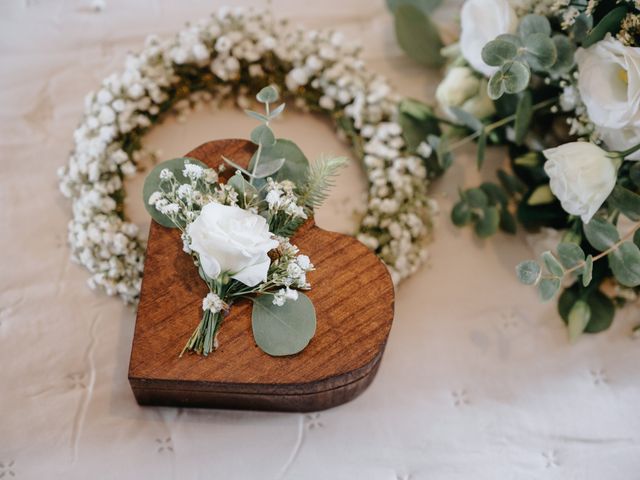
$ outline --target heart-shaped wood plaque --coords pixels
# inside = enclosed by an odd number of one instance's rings
[[[284,357],[270,357],[254,343],[251,327],[251,305],[249,301],[236,302],[223,322],[219,334],[219,348],[207,357],[191,354],[179,358],[179,353],[201,318],[202,299],[208,292],[190,257],[183,252],[180,231],[163,227],[152,221],[150,231],[129,369],[129,380],[137,402],[142,405],[156,405],[289,411],[311,411],[329,408],[351,400],[368,386],[376,374],[392,323],[394,310],[394,290],[390,276],[384,264],[365,246],[352,237],[323,230],[310,218],[291,239],[317,268],[307,276],[313,288],[307,293],[315,306],[317,318],[316,335],[301,353]],[[186,155],[199,160],[214,168],[219,166],[223,155],[246,167],[255,147],[246,140],[222,140],[204,144]]]

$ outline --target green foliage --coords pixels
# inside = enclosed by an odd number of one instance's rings
[[[474,230],[480,238],[486,238],[493,235],[499,230],[511,234],[515,233],[516,229],[515,219],[509,210],[509,195],[500,185],[486,181],[480,187],[468,189],[460,192],[460,199],[454,206],[451,213],[451,221],[458,227],[473,225]]]
[[[272,103],[278,101],[279,97],[279,94],[276,88],[272,86],[268,86],[263,88],[257,93],[256,97],[257,101],[261,103],[266,104]]]
[[[533,116],[532,101],[532,94],[528,91],[524,91],[519,97],[516,113],[516,117],[514,126],[515,134],[515,144],[521,145],[526,135]]]
[[[532,206],[549,204],[555,202],[556,199],[551,190],[549,184],[545,184],[539,186],[532,191],[526,202],[527,204]]]
[[[568,72],[574,66],[575,60],[575,45],[564,35],[554,35],[552,38],[557,54],[557,60],[550,70],[551,74],[559,75]]]
[[[539,279],[541,274],[541,270],[540,265],[536,262],[532,260],[528,260],[520,263],[516,266],[516,271],[518,278],[520,282],[526,285],[533,285],[537,283]]]
[[[506,62],[514,60],[518,55],[518,47],[514,40],[497,37],[498,38],[487,43],[483,48],[481,52],[482,59],[487,65],[499,67],[506,63]]]
[[[277,139],[274,145],[263,148],[261,152],[260,163],[264,162],[268,164],[274,161],[279,161],[281,158],[286,160],[273,178],[277,181],[290,180],[297,184],[301,184],[306,179],[309,166],[309,161],[297,145],[290,140],[284,139]],[[252,158],[248,170],[252,170],[256,160],[257,151]]]
[[[584,234],[592,247],[599,251],[604,251],[613,246],[620,238],[617,230],[615,226],[604,218],[596,217],[583,226]]]
[[[315,334],[316,328],[316,314],[311,300],[300,292],[297,300],[287,300],[283,306],[273,305],[273,295],[261,295],[253,300],[252,323],[253,334],[257,345],[266,353],[272,356],[283,356],[296,354],[304,349]]]
[[[607,201],[611,208],[619,211],[631,220],[634,221],[640,221],[640,195],[630,190],[619,185],[616,185],[609,197]]]
[[[599,21],[597,25],[592,29],[583,41],[582,45],[587,48],[604,38],[608,32],[614,34],[619,30],[621,22],[627,13],[627,7],[622,5],[613,9]]]
[[[271,129],[265,124],[260,125],[253,130],[250,135],[250,138],[252,142],[258,145],[267,146],[271,146],[275,144],[275,137]]]
[[[556,294],[559,290],[561,285],[560,279],[555,277],[548,278],[542,278],[538,284],[538,290],[541,300],[545,302],[551,300]]]
[[[410,4],[399,1],[393,11],[395,22],[395,31],[397,40],[400,46],[411,59],[430,67],[440,66],[444,60],[440,52],[443,45],[437,26],[422,10]]]
[[[484,163],[486,148],[487,139],[487,135],[484,129],[482,129],[480,135],[478,138],[477,147],[477,169],[481,169]]]
[[[162,162],[154,167],[145,179],[143,190],[143,201],[147,211],[156,222],[165,227],[172,228],[176,228],[177,226],[172,219],[158,211],[153,205],[149,205],[149,198],[154,192],[162,190],[160,176],[162,170],[167,169],[172,172],[175,178],[178,183],[189,183],[189,181],[182,173],[185,163],[189,163],[201,166],[203,168],[208,168],[208,166],[196,159],[184,157],[180,157]]]
[[[419,9],[425,14],[429,14],[439,6],[442,2],[442,0],[386,0],[387,6],[389,10],[393,13],[399,5],[411,5]]]
[[[528,14],[522,18],[519,25],[518,24],[517,32],[520,37],[525,38],[531,35],[540,34],[547,36],[551,35],[551,26],[547,18],[543,16],[534,14]]]
[[[235,175],[232,176],[227,183],[229,185],[238,193],[241,208],[246,208],[248,201],[258,196],[258,192],[256,188],[248,182],[246,180],[240,171],[238,170]]]
[[[542,253],[542,258],[547,269],[552,275],[556,277],[560,277],[564,276],[564,269],[562,265],[550,251],[546,251]]]
[[[479,238],[487,238],[495,234],[498,230],[500,223],[500,214],[498,208],[495,206],[488,206],[483,208],[479,214],[479,217],[475,224],[475,231]]]
[[[320,206],[326,199],[329,191],[334,185],[334,180],[340,169],[344,167],[348,162],[347,157],[332,157],[327,159],[322,159],[312,164],[309,169],[306,181],[298,192],[301,202],[305,205],[308,210],[312,211]]]
[[[465,126],[474,132],[483,130],[484,126],[482,122],[471,114],[464,110],[460,108],[454,107],[449,107],[450,112],[456,117],[456,119],[460,124]]]
[[[591,317],[591,309],[588,303],[583,300],[578,300],[573,305],[569,311],[567,318],[569,338],[571,342],[575,342],[580,336],[583,333],[589,322]]]
[[[588,255],[585,261],[585,264],[583,268],[582,280],[582,284],[585,288],[591,283],[593,276],[593,259],[592,255]]]
[[[596,333],[608,329],[612,323],[615,311],[615,307],[610,298],[603,294],[600,290],[593,288],[585,289],[577,283],[563,292],[559,299],[558,306],[558,310],[563,320],[568,324],[571,311],[576,303],[580,301],[586,302],[589,307],[590,316],[583,331],[587,333]]]
[[[513,94],[520,92],[526,88],[529,83],[530,77],[530,69],[523,61],[513,60],[503,64],[498,71],[491,76],[488,85],[488,94],[490,98],[494,100],[499,98],[505,93]]]
[[[570,269],[575,267],[585,262],[585,254],[581,247],[575,243],[571,243],[563,242],[558,245],[558,254],[560,261],[565,268]]]
[[[608,255],[609,265],[617,281],[624,286],[631,287],[640,286],[640,250],[636,244],[631,241],[627,241],[622,243],[613,251]]]
[[[409,153],[417,154],[417,149],[422,142],[426,142],[430,135],[436,138],[440,137],[441,131],[438,122],[431,107],[417,100],[407,98],[402,100],[399,106],[398,117],[398,122],[402,129],[402,134]],[[434,152],[431,157],[437,160],[437,154],[434,147]],[[442,167],[438,165],[438,170],[443,171]],[[436,170],[435,168],[429,168],[430,172]]]

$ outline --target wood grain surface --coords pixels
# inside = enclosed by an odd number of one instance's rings
[[[218,349],[207,357],[189,354],[179,358],[179,353],[201,318],[201,301],[208,291],[189,256],[183,253],[179,230],[165,228],[152,221],[146,256],[143,281],[129,368],[129,381],[139,404],[300,411],[320,410],[348,401],[363,391],[373,379],[382,356],[393,318],[394,292],[389,273],[381,261],[361,243],[352,237],[320,229],[311,218],[291,239],[315,264],[316,270],[308,275],[312,288],[307,294],[313,302],[317,315],[317,331],[307,348],[297,355],[282,357],[271,357],[260,350],[254,342],[251,330],[251,304],[247,301],[236,302],[220,328]],[[246,167],[255,147],[246,140],[222,140],[204,144],[186,155],[217,168],[223,154]]]

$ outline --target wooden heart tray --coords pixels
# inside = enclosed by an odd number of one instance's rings
[[[307,276],[313,288],[307,293],[313,302],[317,316],[317,331],[307,348],[297,355],[282,357],[271,357],[260,350],[254,342],[251,330],[251,306],[249,301],[234,303],[219,332],[219,348],[207,357],[189,354],[179,358],[180,351],[200,320],[202,299],[208,291],[188,255],[183,254],[179,230],[165,228],[152,221],[147,248],[143,280],[129,367],[129,380],[137,402],[142,405],[152,405],[290,411],[311,411],[329,408],[353,399],[371,383],[378,369],[392,323],[394,310],[394,290],[388,270],[373,253],[352,237],[323,230],[310,219],[291,240],[315,263],[316,270]],[[253,144],[244,140],[221,140],[204,144],[186,155],[216,168],[221,162],[221,154],[231,158],[242,166],[246,166],[254,150]]]

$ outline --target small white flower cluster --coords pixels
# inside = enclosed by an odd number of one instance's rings
[[[293,289],[309,290],[311,287],[307,279],[307,274],[315,269],[308,256],[300,253],[298,247],[290,243],[289,239],[284,237],[278,237],[279,246],[277,250],[278,257],[271,265],[269,278],[272,285],[284,287],[274,293],[273,304],[281,306],[288,300],[297,300],[298,296],[298,292]]]
[[[270,213],[283,212],[287,215],[293,218],[307,219],[307,216],[302,205],[298,205],[298,198],[294,191],[295,189],[295,184],[288,180],[277,182],[268,177],[267,183],[265,200],[268,205]]]
[[[209,311],[214,314],[218,313],[226,309],[227,309],[227,304],[216,294],[211,292],[203,299],[202,306],[203,311]]]
[[[426,174],[421,158],[407,155],[397,118],[399,99],[383,78],[368,72],[359,56],[359,48],[346,42],[340,33],[288,27],[285,21],[275,21],[268,12],[239,8],[221,9],[214,15],[188,26],[173,39],[148,38],[142,52],[127,56],[124,70],[104,79],[100,88],[86,97],[84,118],[74,133],[75,147],[66,166],[59,171],[61,192],[73,200],[73,217],[69,226],[72,255],[92,272],[91,284],[134,303],[139,293],[145,244],[123,214],[124,178],[133,175],[145,156],[139,149],[139,137],[165,113],[175,109],[180,113],[193,103],[221,101],[235,92],[238,104],[246,107],[249,87],[241,83],[242,78],[271,80],[278,69],[288,69],[282,87],[297,97],[299,107],[312,107],[349,122],[357,143],[366,151],[365,166],[370,184],[368,208],[359,238],[376,251],[388,265],[396,282],[416,271],[425,256],[423,245],[429,231]],[[200,70],[209,91],[194,91],[202,85],[191,85],[194,67]],[[231,205],[235,191],[229,188],[218,201]],[[129,239],[123,251],[113,243],[118,233]],[[304,105],[303,92],[311,93],[304,98],[317,99],[317,105]],[[168,212],[175,210],[174,206],[165,205]],[[89,230],[100,234],[89,236]]]

